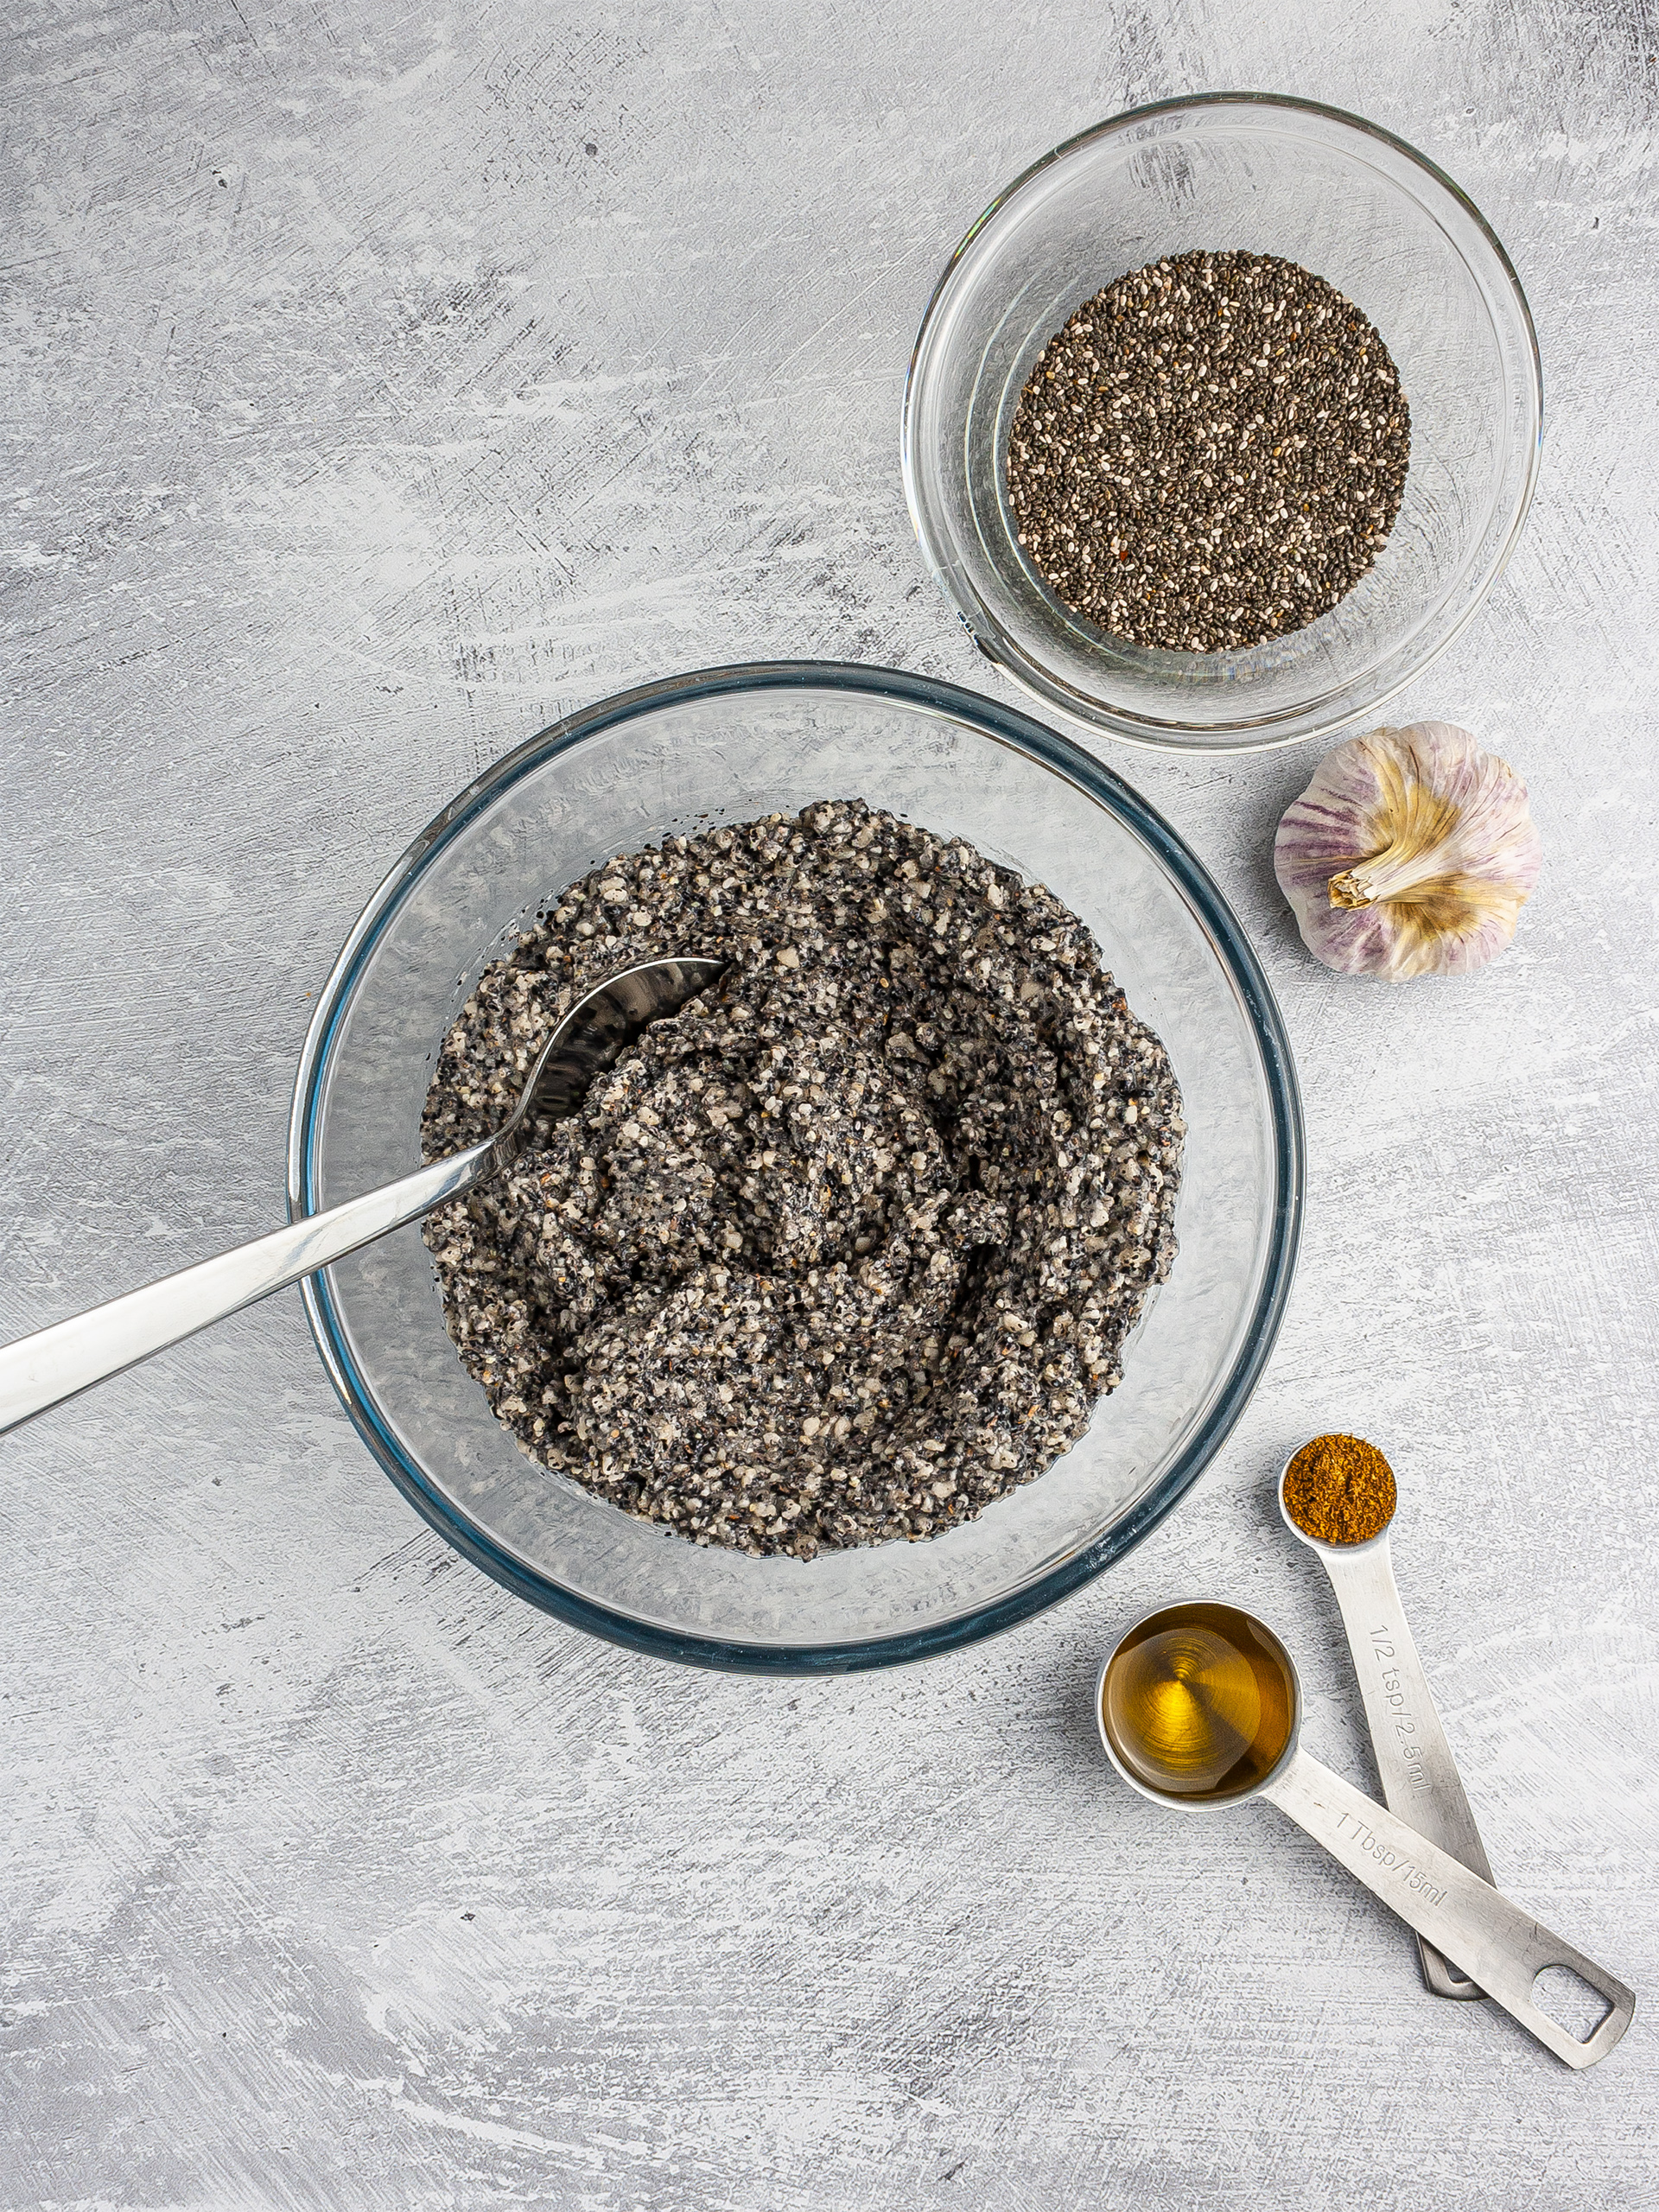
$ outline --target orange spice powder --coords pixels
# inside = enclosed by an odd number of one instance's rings
[[[1395,1510],[1397,1492],[1395,1477],[1383,1454],[1364,1440],[1344,1434],[1327,1434],[1314,1439],[1299,1451],[1287,1470],[1283,1491],[1285,1508],[1299,1527],[1315,1541],[1333,1545],[1355,1545],[1370,1540],[1387,1526]]]

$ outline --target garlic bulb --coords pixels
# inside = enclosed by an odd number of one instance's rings
[[[1468,974],[1485,964],[1511,940],[1522,904],[1535,886],[1542,861],[1540,842],[1529,814],[1526,786],[1501,759],[1481,752],[1471,733],[1444,722],[1425,722],[1402,728],[1382,728],[1344,742],[1323,759],[1308,788],[1281,818],[1274,845],[1274,871],[1313,954],[1331,968],[1397,980],[1427,973]]]

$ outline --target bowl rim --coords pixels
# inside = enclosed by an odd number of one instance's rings
[[[1496,232],[1469,195],[1442,168],[1399,135],[1351,111],[1299,96],[1261,91],[1229,90],[1171,97],[1123,111],[1067,138],[1032,162],[988,202],[949,257],[924,311],[907,367],[900,411],[900,469],[912,529],[929,574],[981,653],[1041,706],[1132,747],[1203,758],[1327,739],[1375,713],[1427,671],[1464,632],[1506,568],[1528,520],[1541,468],[1545,406],[1541,356],[1534,318],[1517,272]],[[1504,534],[1467,607],[1405,671],[1354,706],[1304,729],[1280,730],[1285,714],[1242,717],[1229,724],[1196,725],[1110,706],[1058,678],[1010,635],[945,559],[925,523],[913,451],[914,413],[923,356],[944,296],[984,231],[1039,175],[1090,145],[1160,115],[1218,108],[1285,111],[1320,118],[1390,148],[1433,180],[1471,220],[1509,289],[1527,345],[1534,428],[1526,456],[1526,474]]]
[[[1179,835],[1139,794],[1076,744],[1023,714],[946,681],[861,664],[785,660],[702,669],[615,693],[545,728],[503,757],[454,798],[413,841],[369,899],[321,987],[299,1058],[289,1120],[287,1197],[290,1221],[315,1211],[317,1108],[341,1018],[370,957],[434,856],[486,808],[532,771],[607,730],[669,703],[771,691],[822,690],[895,700],[945,715],[1058,774],[1124,823],[1167,868],[1211,934],[1249,1018],[1270,1104],[1274,1198],[1267,1255],[1245,1338],[1209,1412],[1171,1468],[1118,1524],[1017,1592],[926,1629],[830,1643],[765,1645],[698,1635],[639,1621],[536,1573],[458,1516],[384,1423],[348,1351],[327,1271],[305,1277],[301,1287],[307,1317],[323,1364],[353,1424],[395,1485],[449,1544],[505,1588],[560,1619],[637,1652],[717,1669],[774,1675],[848,1672],[912,1662],[967,1645],[1028,1619],[1096,1577],[1162,1522],[1227,1440],[1258,1383],[1283,1321],[1300,1242],[1304,1200],[1305,1141],[1300,1090],[1285,1025],[1260,962],[1218,887]]]

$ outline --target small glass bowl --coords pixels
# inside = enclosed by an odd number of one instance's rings
[[[980,649],[1044,703],[1129,742],[1210,752],[1261,747],[1333,732],[1369,714],[1421,672],[1466,624],[1518,540],[1535,484],[1542,418],[1541,370],[1530,315],[1516,273],[1490,226],[1452,181],[1399,139],[1357,117],[1289,98],[1236,92],[1160,103],[1116,117],[1049,153],[997,197],[958,246],[929,305],[913,353],[904,406],[901,462],[912,520],[928,564]],[[1014,413],[1037,355],[1077,308],[1116,276],[1164,257],[1198,249],[1268,252],[1300,264],[1354,300],[1378,329],[1398,366],[1411,412],[1411,461],[1401,513],[1384,550],[1353,594],[1305,629],[1246,650],[1203,655],[1149,649],[1112,638],[1062,606],[1019,548],[1003,467]]]
[[[698,1547],[529,1460],[497,1421],[447,1335],[429,1254],[412,1225],[306,1281],[305,1303],[323,1360],[358,1430],[411,1502],[456,1548],[514,1592],[564,1618],[639,1649],[709,1665],[767,1671],[849,1669],[918,1658],[1014,1624],[1100,1572],[1163,1518],[1218,1448],[1241,1414],[1275,1338],[1292,1275],[1303,1192],[1301,1119],[1289,1048],[1267,981],[1220,893],[1173,830],[1108,771],[1036,722],[952,687],[884,670],[785,663],[688,675],[607,701],[536,736],[453,801],[397,864],[358,922],[322,993],[302,1058],[289,1131],[289,1211],[301,1216],[391,1179],[419,1160],[419,1121],[438,1046],[486,964],[509,946],[549,897],[610,856],[675,834],[852,795],[950,835],[1046,883],[1090,924],[1131,1006],[1164,1039],[1183,1090],[1188,1135],[1176,1221],[1180,1252],[1125,1352],[1123,1379],[1071,1453],[973,1522],[932,1539],[824,1554],[810,1563]]]

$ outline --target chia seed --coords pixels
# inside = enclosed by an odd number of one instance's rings
[[[1147,646],[1205,652],[1244,648],[1303,627],[1340,602],[1370,569],[1399,516],[1410,454],[1410,415],[1392,358],[1368,318],[1330,284],[1287,260],[1255,253],[1193,251],[1135,270],[1086,302],[1046,343],[1018,401],[1007,459],[1008,489],[1021,546],[1062,604],[1109,633]]]
[[[1129,1011],[1085,926],[1049,892],[946,838],[851,801],[830,802],[616,856],[568,890],[483,977],[444,1041],[423,1121],[429,1158],[474,1142],[510,1111],[541,1044],[575,999],[625,964],[676,951],[727,957],[720,983],[644,1033],[566,1121],[543,1123],[512,1171],[429,1215],[425,1229],[453,1341],[524,1451],[632,1514],[664,1522],[695,1541],[809,1559],[821,1549],[938,1535],[1039,1474],[1081,1436],[1153,1285],[1168,1274],[1183,1126],[1179,1092],[1162,1046]]]

